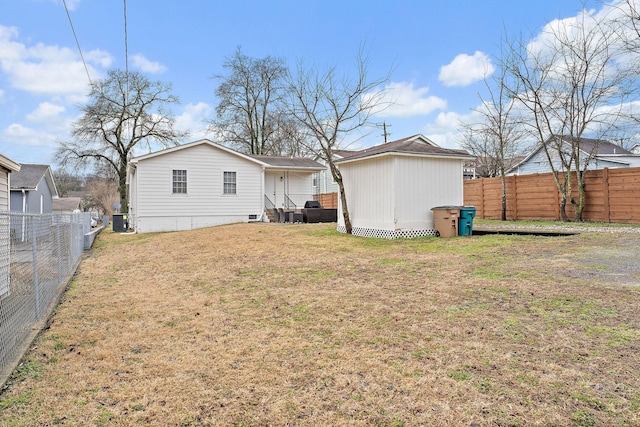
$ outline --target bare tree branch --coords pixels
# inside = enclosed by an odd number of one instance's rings
[[[109,170],[108,175],[118,177],[120,197],[124,212],[127,208],[126,170],[128,161],[136,147],[146,144],[150,150],[153,143],[165,147],[175,144],[189,133],[177,131],[174,127],[175,122],[170,112],[164,107],[179,103],[178,98],[170,94],[171,85],[160,82],[152,82],[140,73],[126,73],[120,70],[108,71],[107,79],[94,82],[91,88],[89,103],[81,107],[83,114],[73,125],[73,140],[60,142],[55,155],[62,166],[79,168],[92,167],[99,170]]]
[[[368,61],[361,48],[356,59],[357,76],[338,76],[335,66],[323,71],[313,67],[307,68],[302,62],[298,64],[297,74],[288,76],[290,113],[309,133],[312,144],[310,148],[321,158],[325,160],[339,188],[343,219],[347,233],[351,235],[352,229],[342,176],[333,158],[333,150],[338,149],[346,137],[368,124],[371,116],[384,108],[382,93],[374,90],[389,80],[389,76],[371,80],[368,76]]]

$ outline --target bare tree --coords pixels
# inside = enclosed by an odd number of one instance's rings
[[[460,145],[477,158],[484,162],[487,169],[495,176],[501,178],[501,219],[506,221],[507,205],[506,182],[506,173],[512,159],[522,154],[522,143],[525,137],[525,133],[514,109],[515,104],[509,93],[508,86],[517,93],[518,81],[507,82],[508,74],[501,70],[500,74],[491,81],[485,80],[488,94],[486,98],[480,97],[482,102],[480,107],[473,110],[481,116],[480,123],[467,123],[463,124],[464,131]]]
[[[126,213],[128,204],[127,199],[126,174],[127,163],[136,147],[146,145],[151,150],[154,143],[164,147],[177,144],[178,140],[189,134],[174,129],[174,120],[167,107],[179,103],[178,98],[170,93],[172,86],[158,81],[152,82],[140,73],[129,73],[119,70],[111,70],[105,79],[94,82],[91,87],[89,103],[81,107],[83,114],[74,124],[72,136],[76,139],[60,143],[55,156],[62,166],[91,167],[117,177],[122,210]]]
[[[609,27],[614,23],[606,17],[597,16],[585,10],[573,21],[554,21],[539,38],[528,44],[521,42],[512,44],[504,61],[508,71],[519,84],[510,90],[510,96],[517,98],[528,111],[530,118],[530,133],[542,147],[555,178],[560,195],[560,213],[563,220],[567,221],[566,204],[569,200],[575,208],[575,219],[581,221],[585,203],[584,176],[596,153],[597,145],[582,145],[583,137],[588,135],[596,139],[602,138],[622,116],[621,109],[632,90],[633,68],[620,59],[621,51],[616,30]],[[574,197],[571,179],[572,171],[577,175],[578,197]]]
[[[85,180],[83,176],[77,175],[64,170],[57,170],[52,172],[55,180],[57,190],[60,197],[67,197],[71,191],[81,191],[84,185]]]
[[[95,177],[88,178],[86,188],[87,193],[85,202],[85,206],[88,208],[94,209],[106,215],[110,215],[114,212],[112,207],[114,202],[119,200],[118,182],[112,179],[93,176]]]
[[[212,77],[220,81],[220,85],[216,88],[215,93],[219,101],[216,111],[217,117],[210,121],[209,130],[223,143],[228,143],[244,153],[262,155],[284,155],[300,151],[295,138],[297,122],[283,112],[282,103],[284,79],[287,74],[287,68],[283,59],[269,56],[258,59],[245,56],[238,47],[234,56],[224,62],[223,67],[228,71],[228,75],[216,75]]]
[[[356,59],[357,74],[355,78],[340,75],[334,66],[322,72],[315,67],[308,68],[300,63],[296,74],[288,76],[291,113],[307,131],[312,145],[310,147],[319,157],[325,160],[339,189],[342,211],[346,232],[351,235],[352,229],[342,175],[334,160],[333,149],[339,149],[345,138],[369,123],[370,116],[384,108],[381,92],[376,91],[377,87],[388,81],[389,76],[372,80],[368,76],[368,60],[360,49]]]

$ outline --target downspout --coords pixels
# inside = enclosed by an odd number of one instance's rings
[[[22,191],[22,211],[21,232],[21,242],[25,242],[26,225],[25,220],[26,220],[26,216],[27,210],[26,212],[27,205],[26,192],[24,188],[20,191]]]

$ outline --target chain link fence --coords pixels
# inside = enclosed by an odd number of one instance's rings
[[[59,213],[35,215],[10,212],[0,212],[0,374],[0,385],[4,382],[7,369],[12,369],[10,364],[21,357],[39,323],[46,320],[57,301],[84,250],[85,244],[85,234],[91,231],[90,217],[89,213]]]

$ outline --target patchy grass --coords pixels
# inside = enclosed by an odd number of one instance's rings
[[[519,425],[640,426],[640,290],[635,256],[621,269],[616,248],[638,248],[637,236],[593,233],[559,238],[495,235],[448,239],[425,238],[393,241],[357,238],[336,233],[331,225],[285,225],[243,224],[177,233],[123,235],[106,231],[99,235],[91,256],[85,259],[58,309],[0,396],[0,425],[248,426],[269,425],[356,425],[411,426]]]

